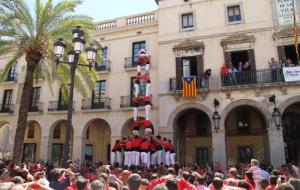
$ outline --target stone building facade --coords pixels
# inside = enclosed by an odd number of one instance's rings
[[[97,23],[97,30],[92,35],[103,44],[104,63],[97,68],[101,79],[97,86],[98,92],[102,103],[95,106],[92,102],[95,96],[91,95],[90,99],[83,101],[79,94],[75,94],[75,108],[73,116],[72,159],[108,160],[111,146],[116,139],[129,135],[132,127],[132,114],[131,101],[133,92],[132,81],[135,71],[136,52],[143,47],[152,55],[151,75],[153,90],[153,107],[152,116],[156,134],[172,139],[176,147],[178,162],[208,164],[220,161],[224,166],[249,161],[250,157],[261,160],[270,161],[276,166],[288,161],[300,162],[300,124],[298,118],[300,114],[300,82],[285,82],[281,68],[271,71],[268,63],[272,57],[278,62],[285,62],[289,58],[296,65],[293,28],[289,20],[282,20],[280,8],[289,4],[281,5],[280,1],[256,0],[210,0],[156,0],[159,7],[157,11],[113,19]],[[41,80],[34,85],[40,88],[36,109],[29,115],[25,141],[29,153],[23,155],[38,159],[58,159],[64,142],[64,134],[66,123],[66,111],[60,109],[59,86],[55,87],[55,94],[51,95],[45,81]],[[20,60],[15,70],[17,80],[6,81],[0,88],[0,99],[5,104],[8,98],[14,106],[14,110],[3,109],[0,118],[3,131],[6,125],[10,130],[11,146],[13,142],[24,73],[24,60]],[[182,98],[182,76],[193,75],[197,81],[197,98]],[[282,127],[278,130],[272,117],[274,106],[268,99],[275,93],[276,102],[282,115]],[[238,70],[240,62],[243,67],[248,62],[249,66],[233,75],[220,75],[220,69],[223,64],[231,65]],[[213,103],[214,98],[221,102],[217,109],[221,117],[219,129],[215,129],[212,118],[215,110]],[[2,67],[9,57],[3,57],[0,61]],[[210,70],[211,76],[204,75]],[[300,4],[296,5],[298,13]]]

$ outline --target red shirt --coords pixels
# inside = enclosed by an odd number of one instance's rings
[[[132,148],[140,148],[140,147],[142,140],[140,137],[136,137],[132,139]]]
[[[149,63],[150,61],[150,55],[146,54],[140,54],[138,58],[138,63],[139,65]]]
[[[151,142],[148,140],[146,140],[140,144],[140,149],[142,150],[146,150],[147,152],[150,148],[150,146]]]
[[[221,75],[225,75],[228,74],[229,70],[227,66],[222,66],[220,70]]]
[[[126,150],[131,150],[132,148],[132,141],[130,140],[129,139],[126,143],[125,148],[126,146]]]

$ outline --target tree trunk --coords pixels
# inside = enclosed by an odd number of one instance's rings
[[[26,126],[27,126],[27,120],[30,103],[31,99],[31,95],[33,84],[33,74],[36,66],[37,65],[33,63],[29,63],[27,60],[27,70],[23,88],[20,105],[17,125],[15,137],[14,141],[13,156],[13,161],[16,163],[20,163],[21,161],[22,154],[23,150],[24,139]]]

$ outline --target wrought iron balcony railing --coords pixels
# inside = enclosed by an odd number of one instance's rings
[[[17,80],[18,76],[17,78],[18,74],[16,73],[9,73],[6,78],[5,82],[17,82]]]
[[[124,67],[126,69],[133,69],[137,66],[137,62],[134,62],[132,58],[133,57],[127,57],[125,58]]]
[[[69,105],[67,104],[69,103],[64,103],[57,101],[50,101],[49,104],[48,110],[49,112],[54,111],[64,111],[68,110]],[[74,109],[75,101],[73,101],[73,111]]]
[[[36,102],[35,104],[31,105],[30,104],[29,112],[43,112],[43,106],[44,104],[40,102]]]
[[[170,78],[169,83],[170,87],[169,85],[170,91],[183,90],[182,79],[183,78]],[[199,89],[208,89],[209,87],[209,77],[205,76],[201,76],[203,77],[196,77],[196,88]]]
[[[97,64],[95,68],[97,72],[98,71],[105,71],[110,72],[111,70],[110,66],[111,62],[110,60],[106,60],[101,64]]]
[[[0,113],[13,113],[14,111],[14,105],[12,104],[0,104]]]
[[[230,74],[222,75],[221,78],[222,87],[241,86],[245,86],[261,84],[269,84],[273,83],[284,82],[284,78],[283,75],[282,70],[283,69],[279,68],[275,70],[266,69],[253,71],[241,72],[237,72]]]
[[[104,98],[95,99],[97,98],[93,99],[83,99],[82,101],[82,105],[81,109],[83,110],[98,109],[111,109],[111,98],[107,97],[102,97]]]
[[[130,96],[121,96],[120,99],[120,108],[129,108],[134,106],[134,98]],[[140,104],[140,106],[144,106],[145,105],[144,101],[141,101]]]

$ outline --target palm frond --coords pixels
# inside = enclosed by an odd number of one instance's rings
[[[4,82],[7,77],[8,74],[11,68],[16,65],[19,58],[23,56],[25,52],[23,51],[25,50],[20,49],[22,50],[18,50],[15,54],[14,53],[12,57],[8,62],[3,69],[1,74],[0,77],[0,82]]]

